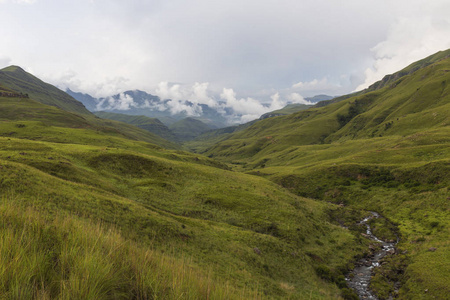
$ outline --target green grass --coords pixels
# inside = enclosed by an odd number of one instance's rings
[[[236,289],[228,283],[212,278],[210,272],[205,273],[189,259],[184,257],[178,258],[140,245],[125,238],[114,228],[64,215],[50,216],[31,207],[24,206],[18,199],[3,196],[0,208],[1,219],[0,224],[0,296],[5,299],[180,299],[220,299],[259,298],[257,292]]]
[[[99,117],[105,119],[109,119],[122,122],[136,126],[142,129],[146,130],[167,140],[176,142],[176,138],[174,134],[170,131],[171,130],[156,118],[150,118],[142,115],[138,115],[138,116],[122,114],[107,112],[99,111],[101,112],[95,112],[94,114]]]
[[[52,216],[60,214],[74,216],[115,227],[126,239],[145,247],[151,247],[160,251],[169,251],[174,258],[186,257],[213,278],[229,282],[239,290],[254,290],[270,298],[301,297],[323,298],[336,297],[341,293],[334,282],[321,279],[316,272],[316,266],[325,263],[336,273],[342,273],[351,259],[365,247],[363,242],[356,243],[352,234],[328,222],[326,212],[333,205],[324,204],[292,195],[275,184],[262,178],[230,171],[215,167],[209,159],[181,152],[139,147],[131,141],[123,140],[122,148],[107,148],[103,146],[57,143],[14,138],[0,138],[1,191],[4,196],[16,198],[25,206],[30,206],[46,215]],[[68,129],[76,138],[78,129]],[[131,145],[126,151],[125,145]]]
[[[170,130],[174,133],[178,140],[183,141],[181,142],[192,140],[196,137],[203,133],[212,129],[211,126],[201,121],[194,118],[190,117],[183,119],[174,123],[169,126]]]

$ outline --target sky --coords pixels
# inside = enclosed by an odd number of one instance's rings
[[[18,65],[38,77],[61,88],[103,97],[129,90],[140,89],[159,96],[176,100],[186,99],[215,106],[219,100],[249,116],[263,111],[261,102],[275,109],[289,102],[306,103],[304,98],[320,94],[336,96],[363,89],[388,74],[398,71],[413,62],[439,51],[450,48],[450,0],[256,0],[127,0],[0,0],[0,69],[9,65]]]

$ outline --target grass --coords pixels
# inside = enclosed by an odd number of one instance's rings
[[[122,122],[133,125],[153,133],[167,140],[174,141],[175,143],[176,139],[175,134],[171,132],[170,129],[157,119],[148,117],[142,115],[138,115],[138,116],[122,114],[107,112],[99,111],[101,112],[95,112],[94,114],[99,117],[105,119],[109,119]]]
[[[259,298],[257,291],[245,290],[237,290],[229,284],[212,278],[210,273],[206,273],[186,257],[175,259],[174,257],[135,243],[125,238],[114,228],[68,216],[58,215],[52,217],[29,206],[23,206],[18,199],[3,197],[0,207],[1,220],[0,243],[0,295],[5,299],[180,299],[222,299]]]
[[[209,159],[177,151],[164,150],[129,140],[121,140],[121,147],[109,148],[102,146],[91,145],[56,143],[19,138],[0,138],[1,192],[4,197],[18,198],[24,205],[52,218],[56,215],[72,216],[113,227],[130,241],[144,248],[150,247],[170,254],[175,259],[186,257],[213,279],[228,282],[240,292],[255,291],[267,298],[300,298],[310,296],[315,299],[338,297],[340,290],[333,281],[321,279],[315,269],[318,264],[326,263],[335,272],[342,273],[348,262],[364,247],[364,243],[356,243],[352,234],[328,222],[326,212],[331,205],[320,203],[293,195],[266,179],[225,170],[224,166]],[[72,132],[73,140],[77,140],[77,132],[84,129],[65,129]]]

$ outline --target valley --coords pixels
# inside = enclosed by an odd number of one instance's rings
[[[450,291],[450,231],[450,49],[421,60],[360,92],[319,102],[313,106],[289,106],[246,124],[218,129],[192,117],[166,124],[161,120],[142,115],[123,115],[113,111],[92,113],[74,98],[17,67],[10,67],[0,70],[0,126],[0,295],[6,299],[75,299],[86,296],[90,299],[357,299],[360,294],[353,290],[352,277],[367,276],[367,270],[351,275],[360,262],[378,251],[383,245],[387,247],[372,269],[368,291],[378,299],[445,299]],[[12,97],[7,93],[13,93],[29,97]],[[375,211],[379,217],[370,218]]]

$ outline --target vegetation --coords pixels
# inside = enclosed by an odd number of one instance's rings
[[[203,133],[214,128],[206,124],[199,120],[189,117],[188,117],[174,123],[169,126],[170,130],[174,133],[178,140],[182,141],[186,141],[191,140]]]
[[[313,108],[290,115],[258,121],[245,130],[230,134],[227,138],[212,146],[205,153],[209,156],[231,164],[233,169],[270,179],[298,195],[343,205],[347,208],[354,208],[377,211],[387,218],[386,222],[374,224],[376,232],[388,239],[393,239],[392,226],[397,227],[400,235],[399,252],[406,252],[401,264],[402,284],[397,297],[404,298],[444,299],[448,293],[450,284],[445,269],[449,268],[450,262],[445,256],[449,251],[448,238],[449,233],[450,165],[450,92],[448,83],[450,79],[450,50],[432,56],[401,71],[394,81],[391,76],[389,84],[379,84],[363,92],[335,99],[325,105],[321,104]],[[383,288],[381,278],[379,273],[374,288],[386,297],[386,291],[393,292],[393,282]],[[397,260],[392,258],[387,264],[395,265]]]
[[[21,77],[0,82],[2,90],[29,94],[29,98],[0,97],[0,283],[0,296],[13,299],[133,298],[234,299],[247,298],[295,299],[355,299],[355,294],[346,285],[345,277],[355,261],[367,254],[375,244],[363,236],[364,230],[358,223],[370,210],[379,212],[383,217],[371,221],[373,232],[383,239],[399,239],[397,253],[387,256],[371,283],[371,287],[383,300],[393,295],[401,299],[444,299],[449,292],[450,175],[450,90],[450,59],[441,53],[407,68],[397,78],[371,89],[289,115],[265,119],[237,128],[208,132],[187,146],[204,152],[210,157],[181,151],[179,146],[139,128],[119,122],[100,119],[90,114],[43,104],[56,104],[43,90],[32,90],[36,80],[14,67],[2,70],[2,74],[18,71]]]
[[[122,122],[136,126],[142,129],[146,130],[167,140],[171,141],[176,142],[177,140],[173,132],[171,132],[169,128],[156,118],[150,118],[142,115],[138,115],[138,116],[122,114],[107,112],[99,111],[101,112],[95,112],[94,114],[99,117],[105,119],[109,119]]]

